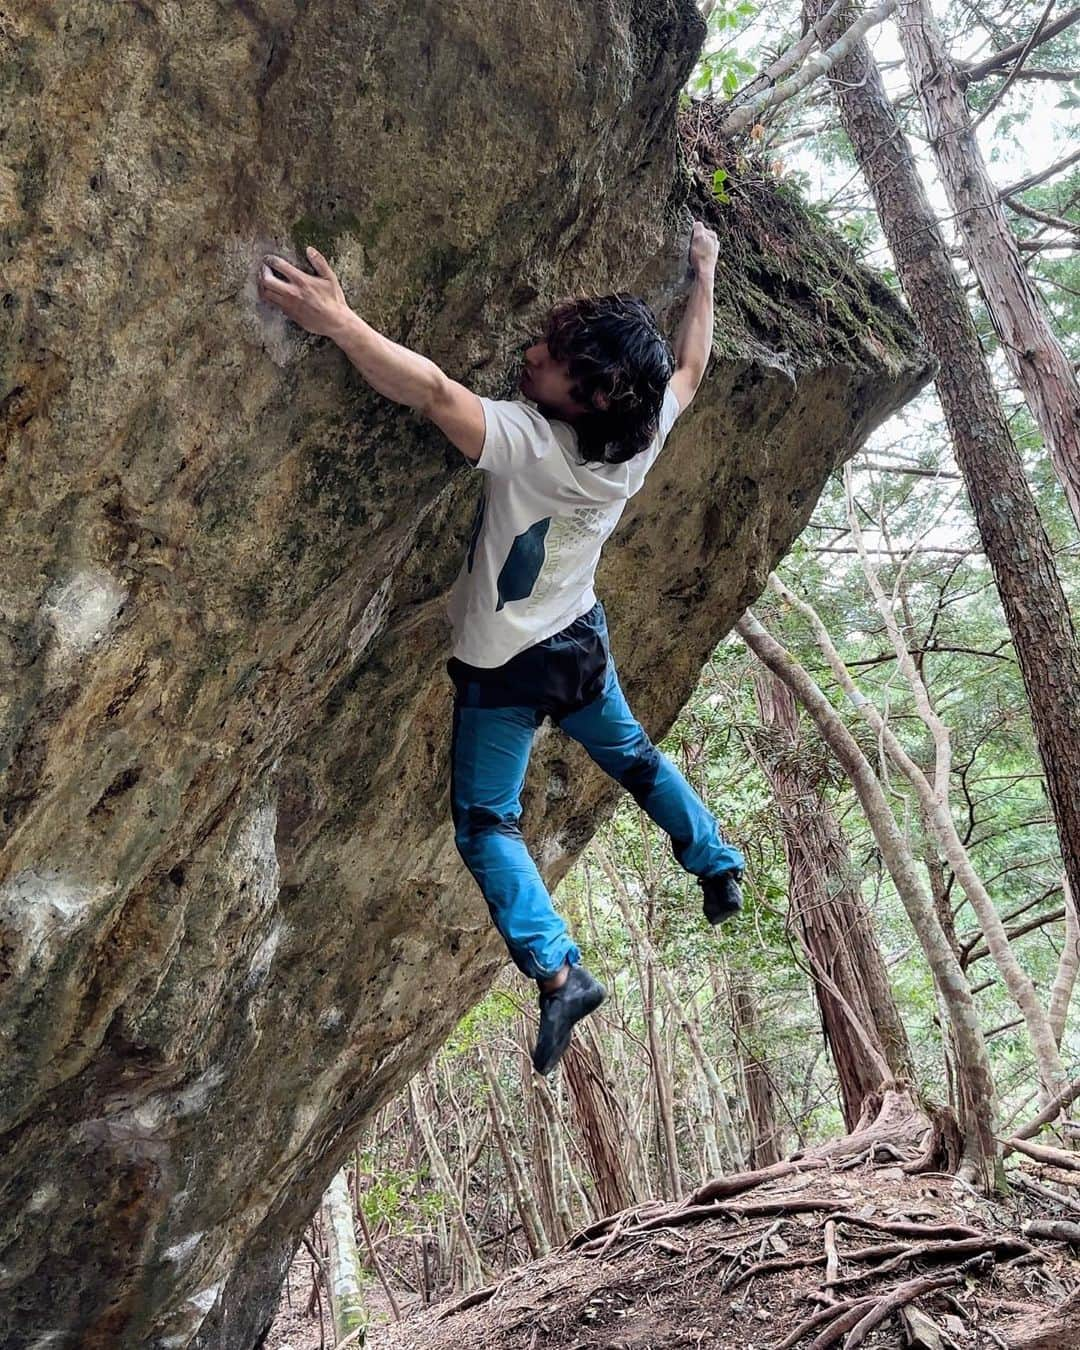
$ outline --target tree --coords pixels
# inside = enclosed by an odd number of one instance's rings
[[[969,116],[957,67],[949,56],[939,28],[925,0],[899,0],[897,28],[930,136],[930,143],[970,262],[1006,359],[1017,378],[1042,433],[1076,523],[1080,527],[1080,391],[1071,364],[1047,318],[1043,301],[1026,269],[997,190],[990,177]]]
[[[753,678],[764,732],[758,758],[774,790],[779,810],[790,879],[789,908],[806,954],[827,1044],[837,1069],[846,1125],[853,1130],[867,1099],[887,1082],[913,1079],[910,1047],[893,997],[870,917],[853,876],[840,826],[817,781],[801,738],[796,699],[786,684],[761,665]]]
[[[999,1152],[995,1137],[996,1104],[992,1073],[975,1006],[960,965],[942,929],[932,901],[926,892],[908,842],[898,827],[878,779],[854,738],[811,677],[748,611],[735,627],[749,648],[787,686],[811,716],[820,733],[853,784],[901,900],[928,961],[948,1015],[960,1070],[959,1115],[964,1144],[964,1170],[989,1187],[999,1182]]]
[[[322,1209],[327,1240],[326,1270],[335,1343],[363,1327],[367,1320],[363,1291],[362,1267],[356,1243],[352,1203],[343,1169],[337,1173],[323,1199]]]
[[[865,42],[858,42],[829,75],[842,121],[874,197],[906,296],[940,364],[936,384],[985,551],[993,571],[1023,676],[1063,855],[1074,896],[1080,885],[1080,796],[1074,789],[1080,777],[1080,652],[1052,550],[996,392],[963,291],[879,73]],[[810,0],[808,13],[814,20],[825,16],[824,0]]]

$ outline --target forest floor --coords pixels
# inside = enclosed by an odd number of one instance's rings
[[[704,1188],[687,1202],[640,1206],[593,1225],[551,1256],[520,1267],[489,1288],[406,1316],[401,1323],[370,1326],[365,1344],[371,1350],[645,1350],[657,1347],[714,1347],[718,1350],[818,1350],[914,1346],[930,1350],[973,1350],[991,1346],[1037,1350],[1080,1350],[1080,1245],[1031,1234],[1028,1223],[1073,1223],[1072,1237],[1080,1237],[1080,1206],[1075,1189],[1056,1202],[1018,1186],[1004,1199],[986,1200],[942,1174],[907,1175],[898,1167],[835,1168],[817,1163],[725,1196]],[[296,1316],[276,1321],[265,1350],[312,1350],[319,1345],[318,1323]],[[1022,1167],[1011,1173],[1047,1186],[1047,1171]],[[305,1300],[293,1295],[294,1315]]]

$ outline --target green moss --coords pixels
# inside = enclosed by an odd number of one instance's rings
[[[442,244],[429,249],[420,260],[418,272],[430,286],[441,289],[470,262],[470,255],[459,249],[448,245]]]
[[[336,250],[336,242],[341,235],[348,234],[363,238],[363,227],[356,215],[350,212],[342,212],[331,221],[321,221],[312,216],[303,216],[290,227],[290,237],[299,256],[304,257],[307,246],[312,245],[328,259],[332,258]]]
[[[371,496],[370,487],[357,472],[347,453],[347,447],[332,441],[312,446],[306,461],[307,472],[301,494],[301,500],[317,509],[323,521],[351,529],[364,526],[368,517],[368,503],[365,499]]]
[[[17,174],[19,206],[25,214],[33,214],[44,198],[46,191],[46,181],[48,170],[48,157],[44,146],[35,139],[22,164],[18,166]]]
[[[268,606],[270,586],[264,574],[248,578],[238,586],[236,593],[239,611],[251,622],[256,623],[264,617]]]
[[[826,363],[851,364],[860,369],[927,364],[912,318],[883,277],[861,264],[849,241],[841,236],[818,209],[806,203],[794,181],[776,179],[769,164],[717,138],[693,166],[689,207],[716,231],[720,245],[717,273],[718,347],[724,355],[739,355],[762,345],[789,353],[796,366],[816,367]],[[713,177],[722,167],[727,201],[718,203],[712,190]]]
[[[374,248],[385,228],[395,214],[395,203],[387,199],[377,199],[367,214],[364,221],[359,223],[355,232],[366,250]]]

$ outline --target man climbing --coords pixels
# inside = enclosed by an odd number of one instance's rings
[[[527,348],[519,387],[526,402],[482,399],[444,374],[434,363],[377,333],[349,308],[335,274],[317,249],[307,249],[314,277],[271,254],[260,269],[259,294],[304,328],[333,339],[376,392],[415,409],[436,424],[486,478],[483,500],[450,605],[455,645],[448,669],[455,686],[451,791],[457,845],[518,968],[539,986],[540,1023],[532,1060],[538,1073],[549,1073],[567,1050],[575,1023],[598,1007],[607,993],[585,967],[522,839],[520,795],[536,730],[548,716],[628,791],[671,839],[675,857],[701,884],[705,917],[714,925],[740,910],[743,856],[722,839],[716,821],[670,760],[658,751],[626,705],[609,647],[605,616],[592,585],[601,548],[699,386],[711,351],[717,236],[697,221],[689,247],[693,284],[673,352],[644,301],[624,294],[562,302],[550,313],[543,336]]]

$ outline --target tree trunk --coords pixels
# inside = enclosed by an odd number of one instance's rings
[[[560,1245],[569,1238],[573,1230],[568,1203],[567,1185],[560,1175],[560,1156],[554,1123],[545,1106],[535,1085],[544,1080],[532,1071],[526,1047],[527,1043],[523,1022],[519,1020],[520,1072],[521,1100],[527,1107],[531,1125],[532,1142],[531,1151],[532,1171],[537,1180],[541,1217],[545,1229],[554,1245]]]
[[[489,1103],[494,1131],[503,1160],[508,1182],[512,1191],[530,1250],[534,1258],[546,1255],[550,1250],[550,1241],[529,1183],[527,1167],[514,1123],[493,1062],[487,1047],[482,1044],[479,1051],[481,1063],[490,1094]]]
[[[1049,1001],[1049,1020],[1056,1043],[1060,1047],[1065,1028],[1068,1010],[1080,965],[1080,917],[1069,893],[1069,882],[1067,876],[1064,880],[1065,898],[1065,937]]]
[[[323,1199],[323,1224],[327,1239],[327,1253],[326,1272],[335,1344],[364,1325],[367,1319],[363,1296],[362,1266],[355,1239],[354,1214],[343,1168],[335,1176]]]
[[[851,1131],[860,1118],[864,1101],[890,1079],[913,1079],[910,1045],[891,989],[871,919],[855,881],[839,822],[804,761],[796,700],[786,685],[762,665],[755,674],[755,692],[762,723],[771,733],[757,757],[771,785],[779,810],[789,873],[789,904],[809,965],[826,1040],[836,1066],[846,1126]]]
[[[961,1099],[961,1124],[964,1140],[964,1165],[987,1189],[1001,1182],[999,1151],[994,1134],[995,1112],[993,1080],[985,1044],[971,993],[958,961],[943,932],[906,839],[900,831],[879,782],[859,746],[827,699],[802,666],[747,612],[735,627],[757,657],[786,684],[808,713],[853,784],[884,861],[925,954],[948,1009],[964,1083]]]
[[[940,365],[937,388],[984,547],[995,578],[1020,665],[1074,901],[1080,904],[1080,795],[1074,790],[1080,774],[1080,653],[1053,554],[997,396],[966,299],[878,71],[866,44],[858,43],[830,77],[842,121],[871,189],[907,298]],[[827,10],[827,0],[808,0],[808,17],[817,22]],[[850,9],[831,22],[846,26]]]
[[[1076,523],[1080,527],[1080,390],[1070,362],[1051,326],[1040,295],[1026,268],[975,136],[956,67],[947,52],[937,24],[925,0],[899,0],[897,29],[924,117],[935,158],[956,224],[1006,359],[1041,430]]]
[[[641,953],[647,969],[660,984],[670,1008],[683,1030],[695,1062],[708,1087],[714,1120],[719,1128],[729,1163],[738,1171],[746,1165],[743,1152],[734,1128],[724,1089],[714,1064],[705,1049],[696,1022],[685,1007],[666,968],[656,952],[648,936],[641,928],[634,915],[632,898],[608,855],[601,845],[594,843],[594,849],[611,886],[612,892],[631,937]],[[664,1100],[670,1104],[674,1096],[669,1073],[665,1072],[665,1087]],[[670,1137],[670,1148],[675,1148],[673,1115],[669,1132],[665,1122],[665,1135]],[[663,1056],[666,1071],[667,1056]]]
[[[781,1136],[777,1121],[773,1083],[761,1056],[762,1042],[753,988],[744,977],[732,980],[732,1007],[737,1050],[742,1063],[746,1092],[746,1106],[750,1129],[750,1145],[747,1165],[752,1169],[768,1166],[781,1160]]]
[[[543,1116],[551,1150],[553,1176],[555,1189],[554,1202],[563,1241],[569,1238],[576,1228],[571,1201],[571,1193],[577,1197],[583,1222],[588,1222],[594,1215],[577,1175],[564,1138],[563,1123],[546,1081],[538,1075],[530,1074],[530,1085],[538,1112]]]
[[[885,751],[915,789],[921,810],[978,920],[988,946],[1010,994],[1023,1015],[1038,1070],[1041,1100],[1049,1101],[1065,1078],[1049,1019],[1028,976],[1014,955],[1003,923],[956,830],[949,799],[951,756],[949,730],[934,711],[931,699],[864,548],[855,510],[849,510],[849,522],[868,582],[897,653],[899,665],[911,689],[919,713],[935,744],[935,780],[933,785],[904,749],[874,704],[861,695],[817,614],[808,603],[799,600],[775,577],[771,587],[810,619],[819,645],[842,688],[874,730]],[[950,913],[947,932],[952,950],[956,949]],[[940,915],[947,911],[948,905],[936,906]]]
[[[460,1244],[467,1284],[478,1286],[484,1283],[482,1263],[466,1219],[459,1191],[434,1132],[422,1093],[410,1082],[408,1090],[411,1108],[419,1129],[434,1177],[446,1199]],[[427,1260],[427,1249],[425,1245],[425,1288],[430,1282]]]
[[[564,1069],[594,1183],[603,1213],[615,1213],[637,1202],[626,1160],[632,1137],[611,1086],[605,1079],[601,1060],[586,1031],[575,1037],[563,1061]]]
[[[674,1087],[661,1032],[659,1015],[656,1003],[656,971],[651,955],[647,951],[643,957],[645,972],[645,1007],[649,1052],[656,1099],[658,1141],[665,1161],[667,1192],[670,1197],[677,1199],[682,1195],[681,1176],[674,1113]]]

